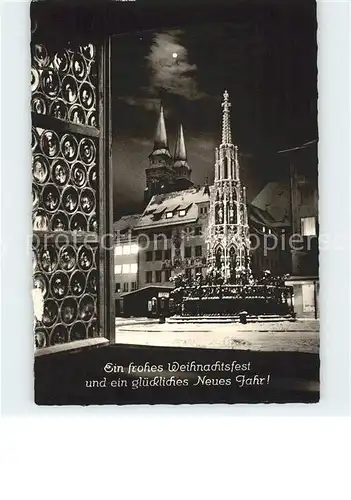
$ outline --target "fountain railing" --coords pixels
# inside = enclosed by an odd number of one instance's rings
[[[183,315],[203,315],[207,314],[216,315],[232,315],[239,314],[245,311],[250,315],[263,315],[267,314],[280,315],[294,315],[293,300],[293,288],[285,285],[280,286],[265,284],[247,284],[243,285],[221,284],[197,284],[191,285],[179,286],[173,290],[172,295],[174,303],[175,313]]]

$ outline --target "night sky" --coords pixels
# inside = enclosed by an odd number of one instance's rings
[[[141,210],[145,180],[144,173],[153,144],[153,136],[156,125],[161,97],[164,106],[170,150],[173,154],[176,132],[179,121],[183,123],[189,163],[193,170],[192,179],[197,184],[203,184],[206,177],[213,181],[214,149],[220,143],[221,125],[221,103],[223,91],[228,89],[232,106],[231,110],[232,138],[244,155],[242,178],[248,189],[248,201],[252,199],[267,181],[282,179],[288,174],[280,163],[280,156],[277,151],[296,146],[317,139],[316,26],[314,3],[307,1],[303,7],[284,7],[258,8],[253,5],[246,15],[235,16],[235,6],[230,22],[207,19],[197,23],[186,23],[187,10],[184,6],[184,22],[171,28],[160,26],[156,29],[133,32],[112,37],[112,112],[113,134],[114,200],[114,218]],[[174,59],[172,53],[177,53],[178,57]]]

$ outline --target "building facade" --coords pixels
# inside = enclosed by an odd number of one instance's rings
[[[254,276],[258,276],[267,269],[274,275],[281,276],[292,273],[291,254],[289,246],[289,239],[291,235],[290,208],[290,187],[288,182],[268,182],[251,202],[248,206],[251,246],[251,268]]]
[[[317,153],[317,142],[312,142],[302,147],[282,152],[290,170],[290,192],[292,233],[290,246],[291,254],[291,267],[292,271],[288,283],[294,287],[295,310],[299,316],[315,318],[319,317],[319,267],[318,240],[319,233],[318,210],[318,176]]]
[[[122,295],[137,290],[139,286],[139,248],[137,239],[133,233],[133,228],[140,215],[136,214],[131,216],[124,216],[114,224],[114,265],[115,287],[115,310],[117,316],[124,314]]]
[[[158,195],[153,198],[140,218],[135,228],[139,243],[139,283],[141,287],[153,284],[171,284],[171,278],[177,274],[183,272],[189,277],[194,277],[198,273],[205,274],[206,262],[206,235],[208,226],[209,204],[209,191],[207,186],[200,188],[194,188],[165,195]]]

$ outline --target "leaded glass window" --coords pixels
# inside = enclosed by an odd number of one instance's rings
[[[109,231],[109,210],[110,200],[108,188],[109,162],[108,158],[109,144],[108,118],[106,111],[108,71],[106,67],[108,45],[105,41],[68,40],[50,41],[33,33],[31,47],[32,171],[33,275],[33,289],[40,292],[43,302],[41,318],[36,317],[34,324],[35,349],[102,336],[109,337],[109,325],[107,319],[112,313],[108,296],[110,285],[110,251],[100,245],[100,241],[108,242],[105,236]]]

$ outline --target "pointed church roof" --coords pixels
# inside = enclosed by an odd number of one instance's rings
[[[180,124],[177,137],[176,145],[175,147],[174,160],[181,160],[185,161],[187,160],[187,156],[184,137],[183,128],[182,124]]]
[[[156,129],[154,140],[154,151],[157,150],[164,149],[168,149],[168,144],[167,135],[164,116],[164,110],[162,105],[161,103],[159,117]]]

